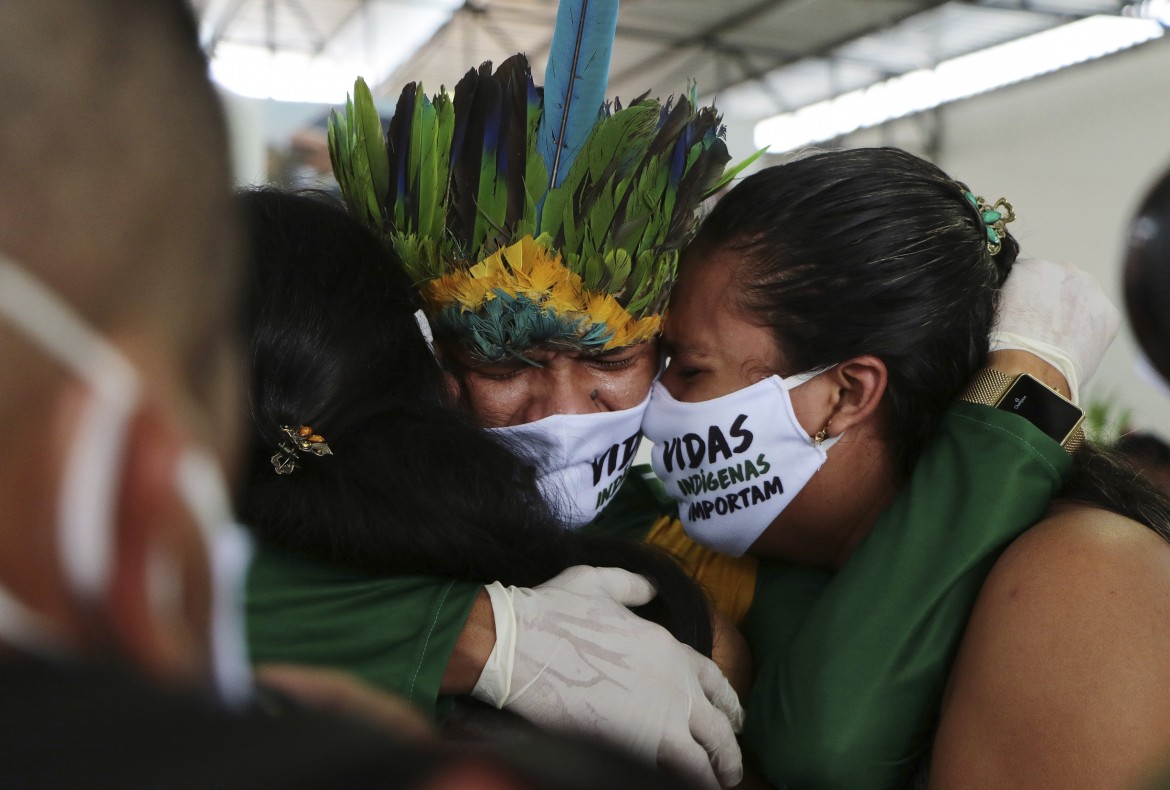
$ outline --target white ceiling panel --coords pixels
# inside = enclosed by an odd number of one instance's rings
[[[647,90],[660,97],[685,89],[688,79],[696,79],[704,96],[718,95],[721,105],[737,114],[761,116],[801,106],[1001,42],[1008,41],[1092,13],[1118,13],[1125,3],[1115,0],[703,0],[623,0],[611,69],[610,94],[629,98]],[[529,54],[539,84],[556,14],[557,0],[407,0],[196,0],[206,44],[213,50],[222,44],[247,45],[343,59],[360,55],[377,95],[390,102],[406,81],[422,81],[429,92],[455,83],[467,69],[485,60],[497,62],[520,50]],[[408,40],[404,28],[425,12],[431,15],[430,27]]]

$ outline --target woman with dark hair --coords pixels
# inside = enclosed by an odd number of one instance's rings
[[[898,786],[914,774],[942,787],[1128,787],[1150,761],[1170,751],[1170,696],[1156,692],[1170,667],[1170,504],[1111,458],[1087,446],[1077,451],[1062,494],[1040,521],[1008,547],[969,534],[903,535],[897,541],[873,531],[877,521],[899,522],[891,506],[922,454],[947,451],[931,441],[945,420],[969,421],[962,441],[979,443],[983,434],[1006,432],[1018,437],[1023,451],[1049,457],[1054,476],[1069,463],[1059,448],[1019,415],[1001,411],[979,423],[953,404],[973,377],[985,387],[967,392],[976,402],[1000,380],[983,366],[999,290],[1015,260],[1018,245],[1004,229],[1012,211],[1004,201],[991,206],[931,164],[896,149],[864,149],[816,154],[747,178],[718,203],[683,257],[664,336],[671,361],[652,397],[643,432],[657,443],[653,457],[690,535],[702,544],[734,554],[748,552],[799,566],[762,563],[756,598],[744,626],[757,666],[744,735],[745,751],[771,781],[783,786],[840,787]],[[825,708],[853,712],[851,732],[821,732],[787,706],[787,676],[803,669]],[[818,667],[789,652],[827,622],[857,618],[881,597],[881,615],[819,651],[838,657]],[[868,743],[879,755],[903,729],[914,732],[911,758],[933,751],[933,765],[920,759],[876,766],[833,750],[835,743]],[[1008,379],[1007,407],[1044,403],[1059,423],[1062,401],[1033,382]],[[888,665],[881,686],[854,696],[848,678],[871,670],[875,660]],[[933,492],[916,477],[920,508],[954,488]],[[898,574],[908,554],[911,568],[931,567],[927,577]],[[1072,448],[1075,419],[1064,424],[1066,447]],[[851,721],[829,711],[823,721]]]
[[[450,586],[526,588],[515,596],[526,600],[545,588],[551,596],[585,577],[611,582],[618,568],[643,576],[658,594],[637,612],[662,625],[679,641],[707,656],[713,651],[712,621],[702,592],[667,555],[631,542],[562,529],[539,494],[534,473],[493,436],[470,425],[450,408],[453,389],[425,339],[414,290],[396,257],[368,229],[325,198],[261,190],[241,195],[251,236],[253,262],[248,309],[251,431],[239,514],[262,542],[249,579],[249,629],[253,660],[340,665],[385,688],[410,690],[409,673],[444,673],[447,661],[420,654],[410,669],[385,658],[386,627],[402,597],[386,585],[391,577],[441,577]],[[730,677],[746,679],[746,656],[734,632],[722,632],[714,647],[716,660]],[[572,643],[587,653],[596,672],[609,660],[591,643]],[[570,639],[580,638],[582,630],[567,614],[556,628]],[[673,767],[694,770],[694,756],[658,755]],[[659,631],[631,632],[618,602],[627,637],[654,642]],[[554,641],[542,664],[557,667]],[[615,628],[600,634],[611,643],[622,636]],[[602,616],[599,604],[577,618]],[[720,697],[725,682],[719,677],[711,693]],[[661,678],[634,676],[634,681],[650,684]],[[690,727],[719,727],[713,718]],[[604,693],[605,678],[594,678],[598,693]],[[623,731],[595,733],[612,740]],[[706,715],[693,705],[690,716]]]

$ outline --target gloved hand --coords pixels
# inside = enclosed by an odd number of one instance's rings
[[[1071,266],[1042,260],[1020,258],[1013,267],[1002,290],[998,320],[991,333],[991,351],[1017,349],[1035,354],[1059,370],[1069,384],[1072,401],[1077,402],[1080,388],[1091,377],[1120,327],[1121,314],[1108,300],[1101,289],[1089,275]]]
[[[514,712],[546,728],[601,739],[680,772],[711,788],[738,784],[742,777],[742,758],[733,733],[742,727],[743,712],[735,693],[714,663],[676,640],[663,628],[630,612],[626,607],[646,604],[657,593],[643,577],[621,569],[575,566],[533,589],[487,585],[496,622],[496,645],[472,694],[480,700]]]

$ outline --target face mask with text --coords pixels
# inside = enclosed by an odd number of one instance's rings
[[[801,490],[826,460],[826,451],[840,436],[815,444],[796,419],[789,391],[826,370],[785,377],[773,376],[729,394],[706,401],[690,403],[675,400],[661,383],[655,385],[643,423],[643,434],[656,444],[651,456],[655,473],[665,483],[668,493],[679,502],[679,517],[689,536],[702,545],[728,555],[742,556]]]
[[[651,398],[648,394],[641,403],[631,409],[583,414],[557,414],[527,424],[488,429],[493,433],[504,438],[512,450],[535,466],[541,492],[565,528],[577,529],[591,522],[616,495],[629,471],[642,437],[640,426]]]

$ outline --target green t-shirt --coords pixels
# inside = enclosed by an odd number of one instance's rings
[[[1006,546],[1041,517],[1072,461],[1059,445],[1018,415],[961,402],[948,410],[939,432],[917,464],[912,479],[836,575],[777,563],[761,563],[755,601],[742,628],[753,650],[755,682],[745,706],[748,714],[742,740],[746,757],[771,783],[782,787],[857,790],[904,787],[929,746],[945,683],[974,602],[990,569]]]
[[[262,545],[250,570],[247,585],[247,620],[252,662],[286,662],[337,667],[349,671],[373,685],[401,695],[431,717],[443,714],[445,706],[439,706],[439,686],[457,639],[481,585],[432,577],[373,577],[300,558]]]
[[[345,669],[377,687],[402,695],[432,717],[442,718],[449,706],[439,696],[440,681],[481,584],[433,577],[377,577],[328,566],[261,544],[249,573],[246,600],[249,645],[253,662],[285,662],[331,666]],[[662,490],[634,470],[604,512],[587,529],[640,541],[662,509],[672,506]]]

